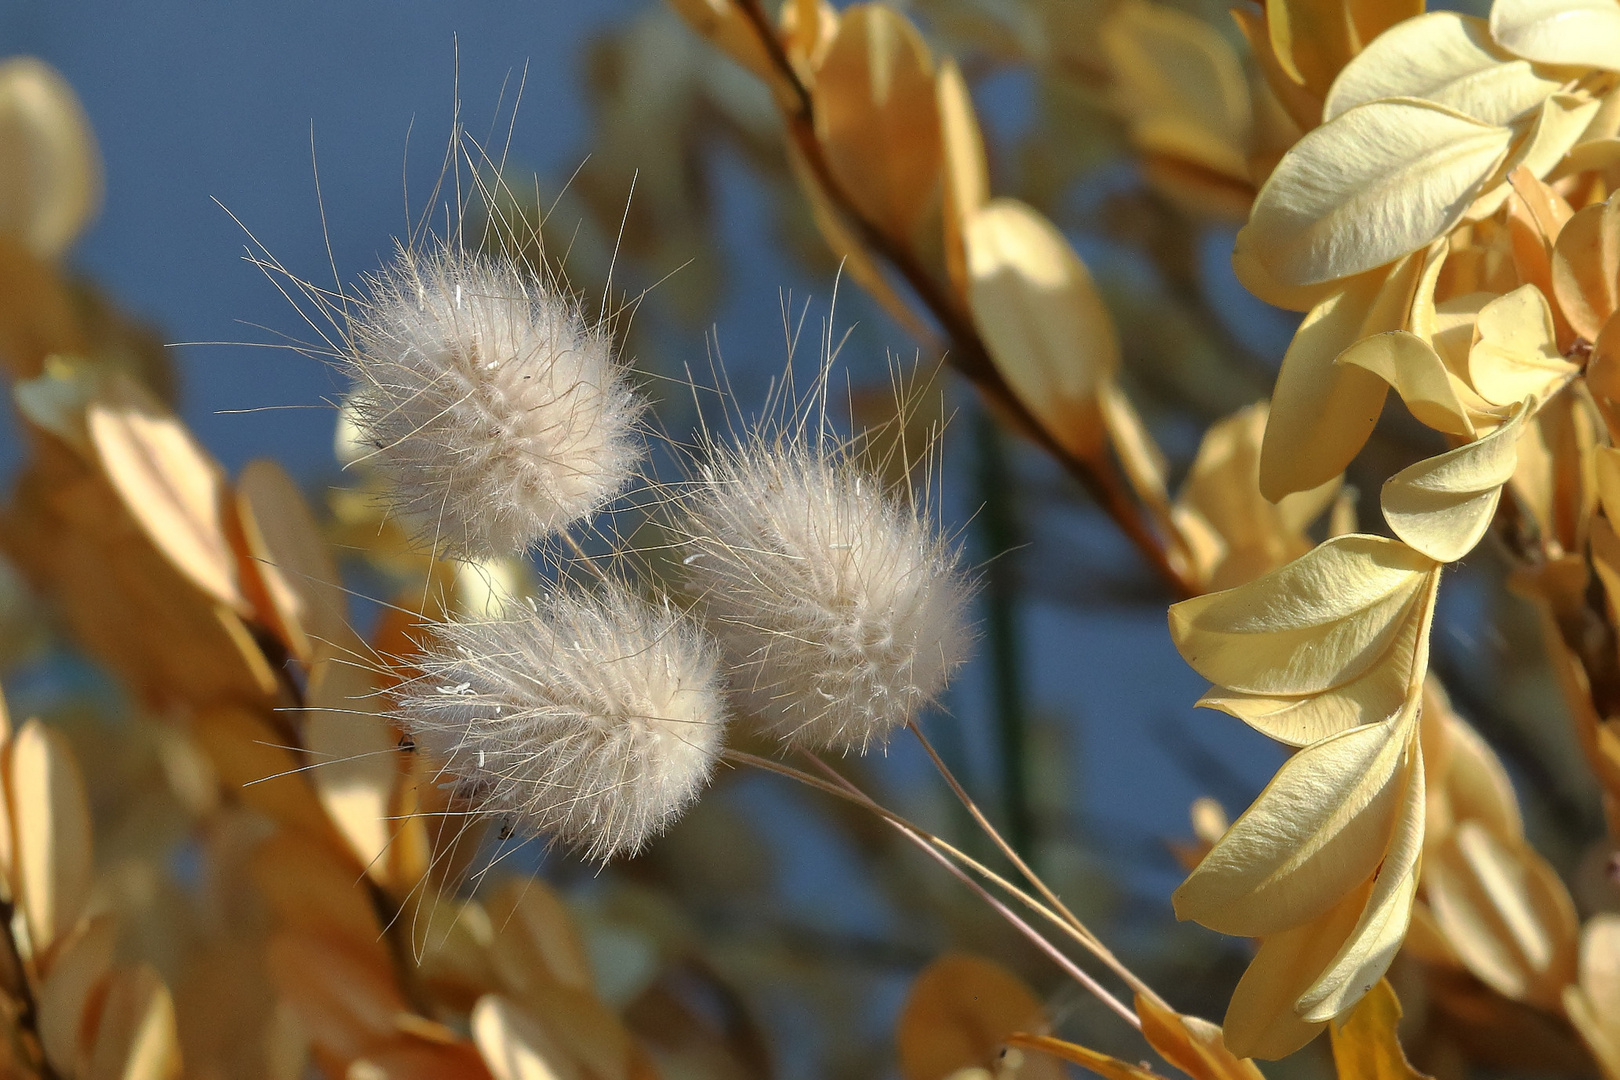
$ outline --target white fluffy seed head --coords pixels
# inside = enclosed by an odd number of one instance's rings
[[[367,280],[362,301],[352,307],[346,332],[350,390],[346,404],[366,452],[364,460],[391,480],[393,506],[421,538],[443,552],[473,557],[514,554],[531,548],[614,499],[627,484],[642,452],[637,427],[642,408],[613,352],[610,334],[586,323],[572,297],[523,273],[515,264],[468,254],[447,246],[431,252],[401,251],[392,266]]]
[[[718,450],[703,467],[687,504],[688,581],[701,603],[732,667],[731,682],[747,707],[784,741],[804,747],[865,751],[935,699],[965,655],[968,638],[964,616],[969,592],[955,553],[924,515],[886,496],[880,481],[857,465],[843,448],[827,450],[759,438],[735,450]]]
[[[587,593],[564,589],[532,603],[509,601],[497,618],[453,620],[435,627],[425,657],[412,662],[423,674],[395,690],[392,714],[422,749],[443,763],[444,778],[473,811],[503,817],[520,835],[552,837],[595,861],[638,851],[681,813],[704,787],[720,749],[727,715],[718,651],[691,620],[666,606],[657,608],[619,585]]]

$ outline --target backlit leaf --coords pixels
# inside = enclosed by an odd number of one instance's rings
[[[1514,54],[1542,63],[1615,69],[1620,67],[1620,5],[1611,0],[1495,0],[1490,9],[1490,29],[1496,41]]]
[[[1583,208],[1570,219],[1558,236],[1552,258],[1552,279],[1556,299],[1573,328],[1589,341],[1596,341],[1609,317],[1620,303],[1620,201],[1612,198],[1607,202]]]
[[[1547,300],[1534,285],[1525,285],[1487,303],[1478,313],[1476,324],[1477,339],[1468,356],[1469,380],[1482,397],[1498,406],[1513,405],[1529,397],[1538,404],[1548,399],[1580,371],[1579,367],[1564,358],[1557,345],[1554,324]]]
[[[1387,523],[1402,541],[1438,562],[1452,562],[1465,556],[1482,539],[1494,516],[1503,486],[1512,476],[1517,464],[1517,442],[1530,408],[1527,402],[1512,418],[1481,439],[1407,467],[1384,483],[1381,504]]]
[[[89,896],[93,878],[91,818],[83,778],[64,737],[33,719],[22,725],[6,755],[6,789],[15,837],[15,891],[27,920],[29,937],[34,955],[43,956],[56,941],[72,929]]]
[[[363,667],[341,660],[328,660],[312,671],[309,684],[308,707],[304,717],[304,739],[313,767],[309,778],[325,810],[348,842],[359,864],[375,881],[401,886],[401,893],[419,884],[415,881],[394,883],[387,881],[390,864],[385,856],[393,831],[391,799],[398,776],[398,733],[376,712],[384,704]]]
[[[1407,1059],[1395,1034],[1402,1011],[1394,990],[1386,980],[1381,980],[1342,1021],[1336,1021],[1329,1027],[1337,1080],[1428,1080],[1426,1075],[1416,1070]]]
[[[966,954],[948,954],[930,964],[915,980],[904,1004],[896,1030],[901,1074],[906,1080],[944,1080],[961,1069],[994,1066],[1008,1035],[1014,1032],[1038,1032],[1046,1027],[1040,1002],[1018,977],[991,961]],[[1062,1075],[1053,1065],[1052,1077]]]
[[[1473,437],[1472,407],[1490,407],[1464,383],[1450,372],[1434,347],[1415,334],[1403,331],[1391,331],[1363,338],[1341,353],[1337,363],[1361,368],[1376,374],[1394,388],[1414,417],[1431,428],[1453,435]]]
[[[963,234],[967,217],[976,212],[989,198],[990,185],[982,135],[969,90],[954,59],[949,57],[941,63],[937,81],[938,111],[941,119],[944,187],[944,238],[947,269],[953,283],[964,297],[969,289]]]
[[[93,132],[76,94],[57,71],[34,57],[13,57],[0,63],[0,145],[7,146],[7,156],[0,170],[0,231],[20,238],[34,255],[48,260],[60,257],[89,223],[100,203],[102,183],[101,164]]]
[[[1134,1000],[1134,1006],[1142,1025],[1142,1035],[1165,1060],[1195,1080],[1264,1080],[1257,1066],[1230,1050],[1221,1027],[1205,1019],[1177,1013],[1139,993]]]

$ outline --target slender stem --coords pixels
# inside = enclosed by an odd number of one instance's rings
[[[829,167],[815,133],[814,99],[792,64],[760,0],[732,0],[747,19],[776,68],[779,88],[792,100],[783,106],[788,132],[818,186],[867,248],[881,256],[900,276],[946,334],[951,346],[948,356],[950,363],[1074,477],[1116,524],[1174,594],[1184,597],[1196,594],[1196,586],[1173,564],[1163,541],[1154,532],[1118,470],[1103,454],[1096,460],[1080,457],[1059,443],[1004,381],[966,310],[907,245],[862,215]]]
[[[908,726],[948,785],[982,830],[1040,895],[1098,958],[1137,992],[1158,1004],[1165,1005],[1164,999],[1119,960],[1085,925],[1029,866],[1018,853],[995,829],[948,768],[919,726],[913,721]]]
[[[1021,630],[1018,615],[1017,557],[1022,533],[1016,514],[1017,499],[999,430],[989,417],[981,413],[976,422],[979,498],[983,508],[977,520],[988,559],[983,594],[991,689],[1001,765],[1001,794],[1010,842],[1014,848],[1034,858],[1035,825],[1031,811],[1028,778],[1027,713],[1022,666]]]

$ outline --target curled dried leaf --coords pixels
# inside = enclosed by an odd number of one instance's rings
[[[1333,1056],[1339,1080],[1430,1080],[1411,1065],[1395,1036],[1402,1012],[1398,998],[1387,980],[1381,980],[1343,1020],[1334,1022],[1330,1027]]]
[[[1548,64],[1620,69],[1620,6],[1612,0],[1496,0],[1490,10],[1490,30],[1496,42],[1513,53],[1533,61]]]
[[[1384,484],[1381,502],[1386,521],[1398,537],[1416,550],[1441,563],[1457,561],[1474,548],[1483,537],[1494,517],[1503,486],[1510,480],[1517,465],[1517,442],[1532,405],[1526,400],[1509,420],[1481,439],[1407,467]]]

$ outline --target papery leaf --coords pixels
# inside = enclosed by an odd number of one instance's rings
[[[1572,327],[1590,342],[1597,340],[1609,318],[1620,304],[1620,200],[1611,198],[1608,202],[1584,207],[1570,219],[1557,238],[1552,259],[1552,279],[1556,299]]]
[[[1177,916],[1235,936],[1267,936],[1291,929],[1322,915],[1373,874],[1383,857],[1404,798],[1398,770],[1406,750],[1408,726],[1400,717],[1357,727],[1312,744],[1289,759],[1248,809],[1172,896]]]
[[[1251,219],[1236,239],[1275,279],[1285,286],[1303,286],[1360,273],[1422,248],[1458,222],[1505,157],[1514,136],[1510,128],[1481,122],[1454,110],[1416,99],[1385,99],[1358,105],[1304,136],[1283,158],[1258,194]]]
[[[1620,68],[1620,5],[1611,0],[1495,0],[1490,9],[1490,30],[1496,42],[1516,55],[1541,63],[1612,69]]]
[[[99,996],[116,955],[118,933],[117,920],[109,913],[82,919],[62,944],[37,992],[38,1034],[47,1059],[59,1075],[70,1076],[84,1073],[92,1047],[87,1044],[87,1015],[95,997]]]
[[[1620,914],[1607,912],[1593,915],[1584,928],[1580,944],[1578,985],[1565,987],[1562,997],[1566,1014],[1604,1070],[1605,1080],[1620,1077]]]
[[[1508,124],[1532,110],[1562,84],[1535,71],[1527,61],[1515,59],[1492,41],[1486,20],[1447,11],[1433,11],[1398,24],[1373,41],[1338,74],[1324,102],[1323,121],[1332,120],[1352,107],[1383,98],[1418,98],[1444,105],[1489,124]]]
[[[1088,1048],[1049,1036],[1018,1033],[1008,1036],[1007,1045],[1037,1051],[1079,1066],[1107,1080],[1164,1080],[1159,1075],[1150,1070]]]
[[[573,1080],[581,1075],[555,1045],[543,1025],[514,1002],[492,993],[480,998],[473,1010],[471,1018],[472,1033],[481,1055],[495,1080]]]
[[[1431,784],[1443,797],[1454,820],[1476,820],[1506,842],[1522,839],[1524,830],[1522,816],[1509,778],[1500,760],[1474,729],[1451,709],[1450,703],[1438,682],[1431,678],[1426,686],[1422,720],[1425,734],[1425,760],[1433,765],[1444,764],[1437,781]],[[1429,749],[1430,731],[1438,728],[1444,751],[1442,761],[1436,762]],[[1429,840],[1439,839],[1432,828],[1427,831]]]
[[[767,50],[738,5],[727,0],[668,0],[671,7],[695,31],[733,59],[760,77],[769,81],[775,78],[775,69]]]
[[[942,133],[944,196],[943,217],[946,264],[951,281],[964,297],[968,294],[969,284],[963,235],[967,217],[980,209],[990,196],[990,184],[982,134],[968,88],[954,59],[946,58],[940,65],[936,86]]]
[[[1201,1018],[1180,1014],[1141,994],[1136,994],[1133,1005],[1142,1024],[1142,1035],[1165,1060],[1195,1080],[1264,1080],[1258,1067],[1231,1051],[1220,1026]]]
[[[291,653],[308,665],[325,657],[349,653],[359,641],[348,625],[346,597],[335,561],[306,502],[285,470],[269,459],[257,459],[243,469],[236,488],[236,502],[243,534],[252,562],[252,575],[264,591],[263,617],[277,626]]]
[[[1348,1016],[1329,1026],[1337,1080],[1431,1080],[1410,1064],[1395,1035],[1402,1012],[1398,998],[1387,980],[1380,980]]]
[[[136,968],[118,973],[111,979],[99,1015],[87,1077],[116,1077],[120,1080],[178,1080],[184,1074],[173,999],[167,987],[154,969],[144,964]]]
[[[199,588],[217,600],[241,611],[247,607],[239,586],[235,557],[225,533],[226,492],[222,471],[177,417],[126,376],[110,375],[87,411],[88,429],[100,463],[131,516],[140,524],[156,548]]]
[[[1561,161],[1569,150],[1586,131],[1600,104],[1597,100],[1580,94],[1552,94],[1544,100],[1529,131],[1497,170],[1493,179],[1464,214],[1465,221],[1479,221],[1494,215],[1511,193],[1511,187],[1506,181],[1509,174],[1521,167],[1535,177],[1545,176]]]
[[[1353,1006],[1386,972],[1402,944],[1411,918],[1425,836],[1426,788],[1421,753],[1414,738],[1403,781],[1404,793],[1388,844],[1373,881],[1373,887],[1354,928],[1317,980],[1295,1002],[1295,1011],[1307,1022],[1330,1020]]]
[[[1045,1025],[1040,1001],[1018,977],[990,960],[959,953],[946,955],[930,964],[916,979],[907,995],[896,1029],[901,1075],[907,1080],[942,1080],[966,1068],[993,1066],[1009,1033],[1041,1030]]]
[[[863,3],[843,10],[836,34],[816,70],[813,91],[816,133],[831,173],[860,214],[898,241],[907,242],[931,207],[940,176],[942,148],[932,55],[919,33],[905,16],[883,3]]]
[[[1517,465],[1517,443],[1531,407],[1527,401],[1511,418],[1483,438],[1407,467],[1385,482],[1380,500],[1386,521],[1399,538],[1418,551],[1440,562],[1453,562],[1467,554],[1483,538],[1495,514],[1503,486],[1512,476]]]
[[[58,259],[86,227],[99,207],[102,191],[101,162],[91,125],[70,85],[56,70],[34,57],[13,57],[0,63],[0,144],[8,148],[6,161],[0,168],[0,231],[18,237],[36,257]]]
[[[1316,693],[1349,683],[1385,658],[1406,619],[1422,616],[1430,597],[1438,564],[1402,543],[1379,537],[1355,534],[1331,539],[1294,562],[1241,587],[1172,605],[1169,615],[1173,641],[1191,666],[1214,684],[1252,694],[1299,695]]]
[[[1136,122],[1158,117],[1181,117],[1216,140],[1235,149],[1241,159],[1253,121],[1249,90],[1238,55],[1217,30],[1204,20],[1147,0],[1130,0],[1114,9],[1101,28],[1100,39],[1114,74],[1119,108]]]
[[[485,905],[491,925],[495,927],[496,939],[490,950],[495,969],[514,992],[526,993],[539,981],[550,981],[585,991],[593,990],[593,978],[585,945],[563,899],[546,883],[537,879],[505,882]]]
[[[266,962],[277,990],[301,1022],[315,1048],[346,1063],[360,1056],[367,1048],[397,1033],[397,1018],[409,1008],[397,989],[385,950],[364,950],[354,939],[283,932],[272,938],[266,947]]]
[[[1415,334],[1403,331],[1391,331],[1363,338],[1340,354],[1336,363],[1361,368],[1378,376],[1394,388],[1414,417],[1431,428],[1453,435],[1471,437],[1475,434],[1472,416],[1477,407],[1490,407],[1464,383],[1450,372],[1434,347]]]
[[[389,861],[385,857],[394,829],[392,798],[399,775],[398,733],[376,712],[384,703],[364,669],[345,660],[327,660],[311,672],[304,723],[304,742],[314,768],[309,778],[324,808],[347,841],[360,866],[379,883],[400,885],[403,893],[419,884],[415,881],[392,883],[388,880]]]
[[[1110,378],[1119,364],[1119,346],[1113,323],[1092,282],[1091,276],[1062,233],[1037,211],[1014,199],[994,199],[969,218],[965,234],[972,315],[998,370],[1019,399],[1063,447],[1082,457],[1094,456],[1102,441],[1096,402],[1098,384]]]
[[[1554,871],[1527,845],[1504,842],[1476,821],[1463,821],[1457,827],[1432,859],[1425,878],[1425,892],[1440,926],[1471,972],[1508,998],[1556,1008],[1562,987],[1575,977],[1578,922],[1569,894]]]
[[[1469,354],[1469,380],[1484,399],[1496,405],[1512,405],[1531,397],[1539,405],[1581,371],[1578,366],[1565,359],[1559,350],[1549,304],[1534,285],[1525,285],[1491,301],[1480,310],[1476,323],[1476,341]]]
[[[5,755],[5,791],[15,835],[14,893],[25,915],[31,951],[35,957],[44,956],[54,943],[72,929],[89,896],[93,878],[91,817],[83,777],[63,736],[32,719],[20,728]]]

